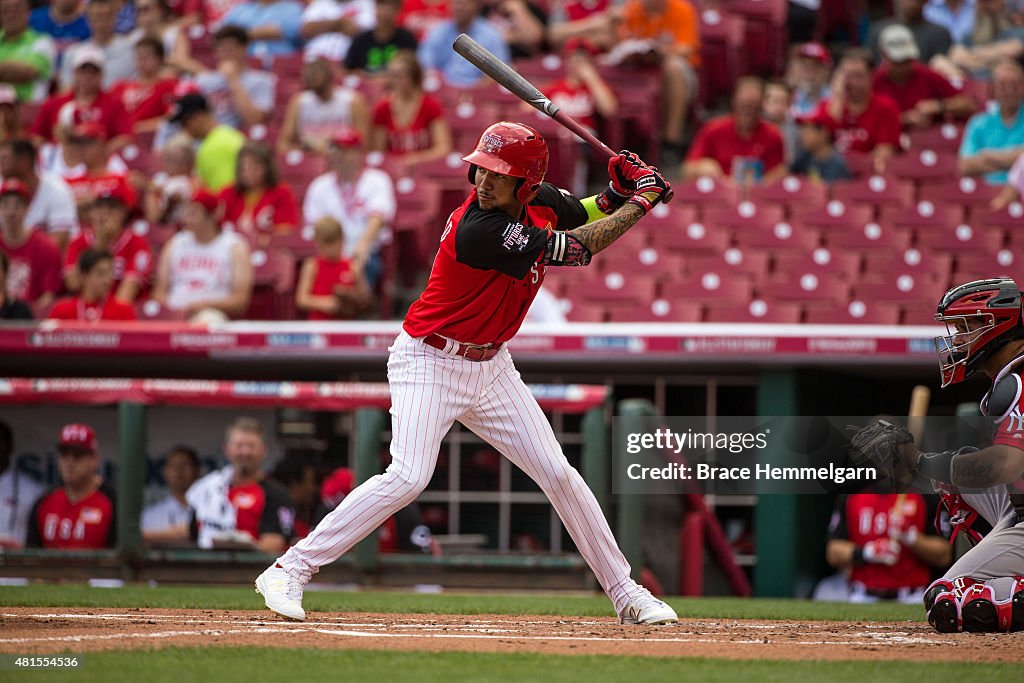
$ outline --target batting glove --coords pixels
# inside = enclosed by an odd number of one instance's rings
[[[634,204],[640,207],[645,214],[660,202],[670,196],[670,185],[656,169],[643,167],[631,171],[630,178],[635,184],[636,190],[628,203]]]

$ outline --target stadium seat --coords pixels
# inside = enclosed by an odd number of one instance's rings
[[[324,159],[318,155],[306,154],[296,149],[283,155],[278,155],[277,162],[283,180],[292,186],[296,192],[297,199],[301,200],[310,182],[325,171]]]
[[[898,254],[888,255],[878,255],[872,258],[865,259],[865,267],[863,276],[866,281],[881,282],[902,274],[927,277],[939,282],[945,283],[949,278],[952,272],[952,256],[948,254],[938,254],[925,249],[911,248]]]
[[[295,318],[294,299],[294,289],[296,280],[295,261],[292,254],[283,250],[255,250],[250,254],[253,267],[253,292],[250,306],[243,319],[250,320],[286,320]]]
[[[771,277],[771,282],[759,293],[763,296],[781,300],[826,305],[837,305],[848,300],[850,286],[848,282],[837,275],[819,271],[802,271],[798,270]]]
[[[136,316],[139,321],[156,321],[183,322],[188,319],[185,310],[177,310],[166,308],[156,301],[151,299],[150,300],[140,301],[135,303]]]
[[[962,177],[957,180],[930,185],[926,185],[921,188],[920,199],[930,201],[936,204],[947,203],[963,206],[967,209],[968,217],[972,217],[979,209],[983,211],[987,209],[991,200],[998,194],[1001,188],[970,177]]]
[[[490,103],[479,101],[463,101],[454,104],[445,110],[445,117],[451,129],[454,153],[459,162],[459,166],[465,171],[465,164],[460,157],[473,151],[483,130],[481,121],[501,120],[498,108]]]
[[[853,296],[855,300],[878,302],[903,302],[903,303],[928,301],[934,306],[938,299],[935,293],[945,291],[945,283],[938,280],[925,273],[911,274],[906,272],[895,271],[879,282],[859,282],[854,287]]]
[[[568,321],[573,322],[605,322],[607,317],[607,313],[604,307],[581,298],[564,299],[560,303]]]
[[[922,200],[909,207],[886,207],[881,210],[881,220],[890,224],[897,228],[908,228],[918,230],[935,230],[945,227],[956,226],[964,221],[964,212],[963,207],[950,203],[936,203],[926,200]]]
[[[655,298],[656,288],[656,281],[654,276],[638,274],[616,270],[617,271],[606,271],[591,280],[585,291],[586,296],[591,301],[605,305],[628,305],[633,306],[651,301]]]
[[[770,205],[759,205],[749,200],[740,202],[737,206],[725,208],[709,207],[703,212],[703,220],[706,224],[729,229],[737,236],[748,230],[757,230],[766,231],[784,219],[784,211],[781,207]]]
[[[750,301],[752,290],[751,284],[747,280],[731,276],[726,269],[694,273],[672,286],[672,293],[677,294],[689,301],[701,303]]]
[[[946,252],[954,255],[964,253],[974,253],[993,254],[1002,247],[1003,239],[1002,231],[997,228],[979,228],[967,223],[961,223],[954,226],[942,226],[916,230],[916,246],[938,252]]]
[[[907,207],[913,205],[915,188],[911,182],[894,178],[876,175],[861,179],[834,183],[831,188],[831,197],[844,202],[849,205],[857,205],[866,204],[876,207],[876,214],[883,207]]]
[[[711,323],[766,323],[795,324],[801,321],[802,311],[798,304],[766,301],[762,299],[755,299],[749,303],[714,305],[709,305],[705,317],[705,321]]]
[[[998,227],[1006,229],[1012,240],[1015,234],[1019,233],[1024,222],[1024,204],[1015,200],[1002,209],[998,210],[987,209],[979,209],[972,214],[973,221],[980,225],[990,227]]]
[[[826,203],[828,196],[828,186],[822,183],[814,182],[795,176],[788,176],[771,184],[753,186],[750,191],[750,199],[759,204],[777,204],[786,207],[787,216],[792,215],[793,211],[800,209],[804,210],[818,208]]]
[[[830,200],[823,207],[807,210],[794,211],[793,219],[810,227],[820,230],[827,241],[832,230],[849,230],[851,225],[864,225],[869,223],[874,219],[872,207],[867,206],[847,204],[839,200]]]
[[[719,100],[730,98],[737,77],[747,72],[746,53],[742,47],[746,30],[746,20],[742,17],[707,7],[701,12],[700,33],[701,68],[699,72],[701,79],[698,95],[702,104],[706,107],[715,105]]]
[[[685,254],[699,253],[722,253],[729,245],[729,235],[727,230],[705,224],[695,220],[688,222],[676,222],[670,217],[679,209],[672,209],[673,214],[665,215],[662,226],[649,226],[649,237],[651,246],[655,248],[681,252]],[[643,226],[653,218],[656,212],[652,211],[638,226]],[[689,216],[694,216],[690,211]]]
[[[310,224],[291,231],[272,235],[269,246],[269,250],[284,250],[290,252],[296,260],[300,261],[307,257],[315,255],[316,247],[313,241],[313,229]]]
[[[788,4],[786,0],[723,0],[720,7],[730,13],[744,18],[746,22],[743,50],[747,55],[749,72],[768,77],[781,74],[785,67],[787,38],[786,32]]]
[[[857,253],[831,250],[822,246],[809,252],[799,253],[783,253],[774,255],[773,280],[776,276],[785,275],[811,273],[819,275],[837,275],[849,281],[855,280],[859,274],[861,267],[861,256]]]
[[[148,243],[155,259],[157,258],[162,248],[177,232],[177,227],[168,225],[158,224],[152,224],[142,219],[132,222],[131,230],[137,235],[144,238]]]
[[[936,296],[935,300],[922,300],[917,302],[901,305],[901,325],[935,326],[937,330],[936,335],[943,334],[944,327],[942,323],[938,322],[934,319],[938,299]]]
[[[1000,249],[992,253],[980,254],[957,254],[955,265],[956,280],[964,282],[979,279],[985,279],[1004,276],[1013,278],[1019,283],[1024,282],[1021,278],[1024,273],[1024,257],[1019,250],[1005,249]]]
[[[907,133],[910,145],[909,150],[916,150],[931,149],[946,152],[958,152],[961,143],[964,127],[962,123],[949,122],[922,130],[912,130]]]
[[[673,188],[675,195],[675,202],[685,206],[692,206],[700,210],[716,207],[727,208],[735,205],[738,199],[738,188],[730,182],[722,182],[709,177],[702,177],[692,181],[673,183]]]
[[[620,123],[624,133],[622,141],[613,141],[617,144],[613,149],[628,148],[638,152],[647,162],[657,158],[660,152],[661,132],[661,78],[657,69],[639,68],[600,65],[598,71],[615,94],[619,104],[617,119]]]
[[[621,249],[616,245],[596,257],[589,268],[596,268],[603,272],[623,272],[632,273],[642,277],[649,277],[661,282],[678,278],[685,272],[686,262],[682,255],[664,250],[659,250],[652,247],[643,247],[637,250]]]
[[[718,272],[725,274],[742,276],[756,282],[764,279],[769,271],[769,252],[762,250],[742,249],[735,246],[726,250],[721,255],[692,256],[686,262],[686,274],[695,275],[705,272]]]
[[[816,247],[820,241],[817,231],[809,228],[794,219],[793,221],[780,221],[768,226],[741,230],[736,232],[735,239],[738,246],[747,250],[762,249],[772,252],[785,251],[808,251]]]
[[[900,308],[894,304],[890,304],[853,300],[844,305],[829,308],[813,307],[807,309],[804,321],[809,324],[862,324],[895,325],[900,323]]]
[[[826,236],[826,246],[835,251],[853,251],[863,253],[878,253],[900,251],[910,248],[913,235],[912,231],[908,229],[894,229],[886,223],[871,221],[858,227],[852,225],[846,230],[831,230]]]
[[[955,151],[924,149],[907,152],[890,159],[885,170],[889,176],[908,179],[920,186],[952,180],[956,178],[958,170],[957,155]]]
[[[648,304],[627,308],[614,308],[609,311],[608,322],[639,322],[694,323],[701,322],[703,313],[700,305],[689,301],[658,298]]]

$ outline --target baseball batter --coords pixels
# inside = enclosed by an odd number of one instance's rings
[[[663,198],[669,186],[660,174],[626,151],[609,160],[610,187],[598,196],[581,200],[543,181],[548,167],[548,147],[540,134],[524,124],[501,122],[487,128],[467,160],[473,192],[448,219],[425,291],[409,310],[403,329],[390,350],[388,373],[392,402],[392,461],[386,471],[359,486],[303,540],[296,544],[255,580],[268,608],[290,619],[303,620],[302,588],[322,566],[335,560],[423,491],[433,475],[442,439],[456,420],[463,424],[524,470],[546,494],[624,624],[656,624],[676,622],[675,611],[630,579],[630,568],[619,548],[596,500],[577,471],[569,465],[544,414],[522,380],[505,345],[516,334],[550,266],[586,266],[594,255],[611,245]]]
[[[1020,290],[1012,279],[1004,278],[965,283],[948,291],[938,305],[936,319],[946,323],[948,335],[936,337],[943,387],[964,381],[980,371],[992,379],[992,386],[981,402],[982,412],[992,419],[997,429],[990,445],[981,449],[970,447],[939,453],[920,453],[915,447],[902,450],[905,467],[933,480],[946,499],[956,505],[959,519],[967,520],[975,513],[989,523],[993,529],[925,591],[925,603],[929,623],[940,632],[976,631],[974,632],[1024,631],[1024,411],[1024,325]]]

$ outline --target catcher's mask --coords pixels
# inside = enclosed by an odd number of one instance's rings
[[[935,337],[935,346],[939,361],[942,387],[963,381],[971,377],[993,353],[1012,340],[1024,337],[1022,322],[1020,290],[1011,278],[973,281],[956,287],[947,292],[939,303],[935,319],[946,324],[947,335]]]

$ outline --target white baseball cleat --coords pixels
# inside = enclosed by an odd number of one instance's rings
[[[668,605],[655,597],[645,590],[643,593],[632,599],[619,615],[620,623],[631,625],[645,624],[650,625],[676,623],[678,619],[676,612]]]
[[[303,585],[284,570],[275,564],[263,572],[255,581],[255,590],[265,598],[265,604],[267,608],[286,618],[299,621],[305,621],[305,613],[302,605]]]

